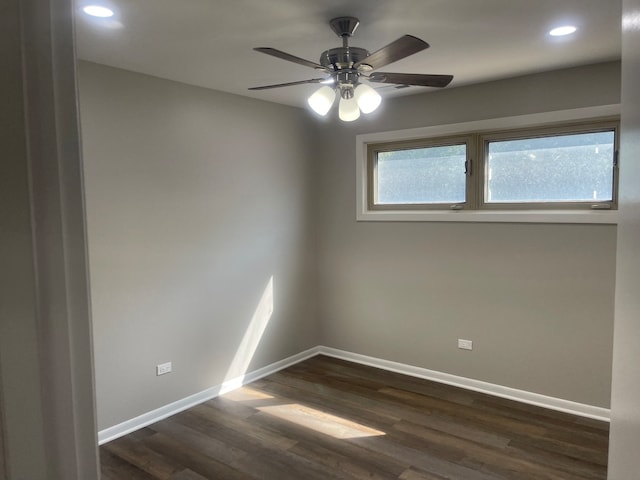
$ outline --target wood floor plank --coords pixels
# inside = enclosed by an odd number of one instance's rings
[[[326,384],[321,389],[317,389],[315,381],[304,379],[296,379],[296,381],[289,381],[286,377],[275,377],[263,380],[258,384],[263,390],[279,397],[289,397],[293,396],[309,405],[313,405],[326,411],[345,414],[358,419],[363,423],[372,423],[378,425],[391,425],[401,419],[391,407],[372,399],[373,392],[345,391]]]
[[[427,381],[416,377],[412,377],[394,372],[355,363],[327,356],[320,356],[313,359],[318,361],[313,364],[322,375],[343,379],[347,384],[354,383],[361,385],[370,385],[370,388],[380,387],[380,385],[394,387],[428,395],[432,394],[439,398],[445,399],[452,403],[467,405],[471,403],[480,396],[492,398],[487,395],[461,388],[435,382]]]
[[[403,472],[398,478],[401,480],[447,480],[449,477],[444,477],[439,475],[421,471],[412,467]]]
[[[529,422],[542,422],[546,424],[550,434],[559,440],[570,443],[578,443],[584,445],[590,445],[599,450],[607,447],[608,441],[608,430],[603,430],[585,425],[578,429],[576,427],[580,418],[561,412],[551,410],[498,398],[494,398],[490,402],[485,399],[474,401],[473,405],[479,407],[488,412],[499,413],[500,415]]]
[[[162,480],[169,480],[172,475],[183,470],[185,466],[177,463],[165,456],[158,454],[131,437],[125,436],[107,444],[103,449],[117,456],[141,470],[151,475],[153,479]]]
[[[296,436],[304,446],[313,445],[317,451],[339,460],[346,459],[351,462],[363,464],[369,469],[384,478],[396,478],[407,468],[408,464],[386,454],[387,453],[372,455],[370,450],[348,441],[338,442],[334,438],[298,425],[287,425],[277,418],[264,413],[258,413],[252,419],[262,425],[269,425],[273,428],[286,430],[292,435]],[[295,451],[299,450],[296,445],[290,450]]]
[[[484,411],[474,407],[459,406],[455,407],[441,400],[395,389],[385,388],[380,392],[395,397],[406,404],[414,406],[419,405],[425,410],[438,411],[455,417],[458,416],[471,425],[478,424],[493,428],[497,432],[511,437],[510,445],[522,447],[526,445],[544,451],[560,453],[568,457],[599,465],[606,465],[607,459],[607,453],[606,448],[598,447],[578,441],[569,442],[564,434],[559,437],[558,428],[552,420],[545,423],[538,421],[532,422],[491,411]]]
[[[152,429],[169,437],[186,447],[218,460],[227,464],[231,464],[244,458],[247,456],[247,452],[231,445],[210,435],[203,433],[188,426],[180,422],[180,416],[176,415],[154,425]]]
[[[238,470],[233,466],[190,447],[179,441],[162,433],[158,433],[144,440],[146,446],[163,457],[179,463],[196,473],[209,479],[218,478],[223,478],[226,480],[249,480],[254,478]]]
[[[288,437],[272,430],[259,426],[244,418],[235,418],[227,414],[223,405],[215,401],[210,401],[192,408],[190,411],[204,420],[210,421],[218,428],[221,433],[228,433],[223,438],[228,442],[242,449],[247,448],[263,448],[271,450],[285,450],[296,444],[296,439]]]
[[[541,408],[325,356],[316,356],[230,393],[206,402],[101,447],[101,468],[104,480],[201,480],[205,479],[238,480],[445,480],[605,480],[607,473],[608,427],[606,423]]]
[[[497,412],[482,410],[475,407],[455,406],[441,400],[409,392],[391,388],[382,388],[381,393],[394,397],[405,404],[412,406],[420,406],[423,410],[441,412],[453,416],[459,416],[472,424],[478,423],[492,426],[496,431],[511,435],[514,440],[519,441],[523,439],[528,444],[550,451],[560,451],[569,456],[602,465],[606,464],[607,455],[603,445],[595,446],[590,442],[578,441],[578,435],[572,435],[564,428],[557,426],[553,420],[543,423],[539,421],[534,422],[512,417],[508,413],[502,414]]]
[[[105,448],[101,448],[100,456],[101,470],[101,480],[121,480],[125,478],[132,480],[157,480],[157,478],[114,454]]]
[[[171,477],[171,480],[210,480],[205,477],[196,473],[189,469],[180,472]]]
[[[369,421],[380,421],[392,425],[401,419],[397,416],[398,404],[379,398],[372,400],[365,397],[365,393],[354,394],[350,392],[324,385],[321,391],[316,387],[319,382],[331,383],[319,377],[315,378],[306,374],[304,379],[297,379],[289,381],[286,375],[273,375],[259,384],[264,391],[284,393],[291,392],[291,388],[297,388],[308,391],[311,396],[308,401],[330,406],[341,412],[348,411],[347,404],[355,411],[354,415]],[[438,428],[453,432],[459,435],[497,446],[505,446],[511,441],[508,437],[489,432],[477,426],[472,428],[461,423],[456,423],[454,418],[440,415],[434,412],[428,412],[415,408],[403,408],[402,415],[404,419],[433,428]],[[373,388],[374,392],[380,389],[379,383]],[[284,382],[284,385],[274,386],[272,382],[279,383]],[[343,388],[347,390],[352,388],[346,383]],[[373,417],[366,415],[373,413]],[[373,392],[367,392],[369,396]],[[463,404],[471,404],[470,401]],[[380,424],[376,424],[381,428]]]
[[[324,467],[327,474],[332,476],[328,478],[336,478],[340,474],[347,476],[351,479],[360,480],[364,479],[373,480],[386,480],[390,478],[397,478],[397,475],[385,469],[381,469],[376,465],[362,457],[350,456],[346,455],[342,452],[338,452],[324,448],[316,444],[312,444],[304,442],[300,442],[290,450],[291,452],[307,459],[312,462]]]
[[[520,448],[516,445],[511,445],[507,448],[507,452],[517,457],[530,460],[540,465],[544,465],[548,468],[558,471],[564,472],[568,475],[575,475],[582,479],[593,479],[591,480],[605,479],[607,475],[607,467],[593,463],[577,460],[557,452],[542,451],[528,445],[524,448]]]
[[[465,458],[463,464],[467,466],[481,466],[483,470],[512,479],[521,479],[533,480],[540,479],[569,480],[580,480],[579,476],[553,468],[548,465],[520,456],[515,449],[496,448],[480,444],[445,433],[436,431],[406,422],[400,422],[393,427],[399,432],[407,434],[411,437],[420,439],[421,448],[440,452],[441,457],[447,456],[447,452],[464,455]]]
[[[370,450],[374,454],[386,454],[396,458],[406,463],[409,467],[413,466],[425,471],[425,472],[444,476],[448,478],[459,480],[492,480],[503,479],[504,477],[487,473],[469,468],[462,464],[465,456],[461,454],[455,455],[448,452],[444,457],[440,457],[437,453],[432,453],[425,449],[417,448],[398,442],[377,438],[358,438],[350,441]]]

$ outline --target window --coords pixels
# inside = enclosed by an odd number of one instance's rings
[[[572,124],[549,127],[472,133],[454,137],[440,137],[366,144],[367,177],[366,183],[368,211],[383,211],[486,210],[490,211],[509,210],[607,210],[616,208],[618,125],[616,119],[591,123]]]
[[[376,207],[396,209],[399,205],[404,208],[447,208],[452,204],[465,204],[467,195],[466,171],[469,159],[468,138],[453,138],[434,141],[423,141],[384,145],[374,150],[375,160],[370,162],[370,184],[371,200]]]
[[[568,208],[615,208],[616,154],[616,141],[617,123],[605,123],[597,125],[580,126],[559,129],[503,134],[484,135],[480,137],[483,153],[479,158],[483,161],[483,190],[481,207]]]

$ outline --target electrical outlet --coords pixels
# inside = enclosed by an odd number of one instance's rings
[[[470,340],[458,339],[458,348],[468,350],[472,350],[473,348],[473,342]]]
[[[166,363],[160,364],[156,366],[156,372],[157,376],[163,375],[171,372],[172,370],[172,365],[171,361]]]

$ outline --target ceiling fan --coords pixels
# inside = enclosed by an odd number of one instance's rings
[[[333,104],[338,93],[340,97],[339,116],[342,121],[353,121],[360,117],[360,112],[369,113],[376,109],[382,100],[376,91],[360,80],[376,83],[436,87],[445,87],[453,80],[453,75],[415,74],[372,71],[421,51],[429,47],[429,43],[410,35],[405,35],[376,51],[370,54],[366,49],[349,46],[349,40],[360,23],[356,17],[345,16],[332,19],[329,23],[331,28],[343,41],[342,47],[332,48],[321,53],[319,64],[273,48],[261,47],[254,50],[288,61],[313,68],[322,73],[323,77],[285,83],[250,88],[249,90],[260,90],[316,83],[325,84],[309,98],[308,102],[313,110],[325,116]]]

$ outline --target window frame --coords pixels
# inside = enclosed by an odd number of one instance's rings
[[[563,208],[567,205],[558,205],[558,208],[538,208],[541,206],[533,203],[530,208],[504,208],[502,203],[496,208],[472,208],[468,205],[463,209],[402,209],[400,204],[380,209],[370,209],[369,192],[369,172],[368,149],[369,145],[391,144],[395,142],[418,142],[430,139],[457,137],[469,135],[486,135],[498,132],[541,129],[556,129],[572,125],[596,124],[602,122],[619,122],[620,104],[613,104],[488,119],[451,124],[444,124],[401,130],[356,134],[356,221],[458,222],[529,223],[550,223],[617,224],[619,212],[615,209]],[[471,164],[472,172],[478,169],[477,155],[478,145],[476,145]],[[617,198],[617,185],[619,171],[615,171],[614,198]],[[477,194],[479,185],[475,184],[476,196],[467,200],[478,203]],[[616,130],[616,149],[619,145],[619,130]],[[480,177],[475,175],[475,183]]]
[[[606,118],[594,121],[529,128],[478,133],[478,169],[476,194],[478,209],[497,210],[549,210],[596,209],[617,210],[618,179],[619,175],[618,161],[620,124],[619,119]],[[488,151],[490,142],[495,141],[546,138],[565,135],[614,131],[614,138],[612,168],[612,201],[578,201],[518,202],[486,202],[488,184],[486,180],[488,168]]]
[[[469,166],[475,151],[475,144],[472,135],[456,135],[458,136],[429,138],[407,141],[388,142],[377,144],[369,144],[367,151],[367,196],[368,208],[373,211],[378,210],[394,211],[398,209],[407,210],[444,210],[464,208],[476,205],[473,193],[473,187],[468,180]],[[382,204],[376,203],[377,195],[377,154],[381,152],[398,151],[425,148],[462,145],[466,146],[465,195],[465,202],[459,202],[390,204]]]

